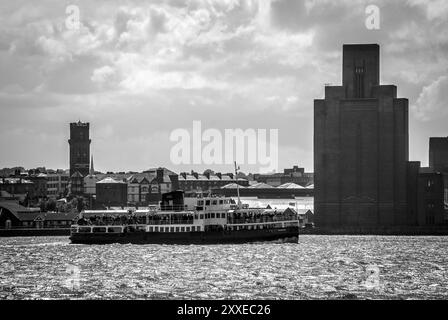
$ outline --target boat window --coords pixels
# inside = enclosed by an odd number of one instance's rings
[[[170,227],[170,232],[174,232],[174,227]]]
[[[206,200],[206,206],[210,206],[210,200]]]
[[[149,227],[149,232],[153,232],[153,227]]]
[[[185,232],[185,227],[181,227],[181,232]]]
[[[79,227],[79,232],[82,233],[89,233],[91,232],[91,228],[89,227]]]
[[[215,213],[211,213],[211,218],[215,218]]]
[[[217,200],[213,200],[212,203],[213,205],[217,205]]]
[[[196,219],[198,219],[198,214],[194,214],[194,219],[198,220]]]
[[[122,227],[109,227],[108,230],[108,232],[116,233],[120,233],[122,229],[120,228]]]
[[[175,231],[178,232],[179,232],[179,227],[176,227]]]
[[[202,206],[204,203],[204,201],[202,200],[198,200],[197,203],[198,206]]]
[[[222,213],[221,216],[223,218],[225,218],[225,213]]]
[[[200,214],[200,219],[203,219],[204,217],[204,215],[202,214]]]
[[[219,204],[223,204],[224,201],[223,200],[219,200]]]

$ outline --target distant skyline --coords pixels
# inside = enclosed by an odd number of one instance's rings
[[[140,171],[159,166],[178,172],[211,168],[216,171],[231,172],[234,167],[210,165],[175,165],[170,162],[170,133],[177,128],[191,129],[194,120],[200,120],[205,128],[279,129],[279,171],[297,165],[313,172],[313,101],[323,97],[325,84],[341,85],[342,44],[347,43],[378,43],[381,47],[381,83],[397,85],[398,97],[409,98],[410,160],[428,165],[429,136],[448,137],[448,1],[439,0],[363,1],[295,1],[210,0],[110,1],[57,1],[5,0],[0,3],[0,142],[0,168],[18,166],[33,168],[41,166],[56,169],[69,167],[69,123],[79,121],[90,122],[91,151],[98,171]],[[381,21],[380,30],[368,30],[365,26],[365,9],[370,3],[380,7]],[[76,5],[80,11],[80,30],[74,31],[66,28],[67,5]],[[243,172],[255,171],[250,166],[240,165]]]

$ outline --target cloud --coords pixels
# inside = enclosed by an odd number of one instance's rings
[[[81,28],[75,32],[65,28],[65,4],[55,1],[5,0],[0,11],[0,120],[2,163],[13,165],[20,159],[26,159],[24,165],[35,166],[33,154],[42,154],[42,162],[67,167],[67,145],[61,134],[67,135],[67,122],[80,120],[91,121],[95,139],[92,147],[98,169],[112,170],[116,168],[138,170],[154,165],[169,165],[169,132],[179,127],[190,127],[193,120],[201,119],[208,128],[278,128],[280,136],[280,168],[294,163],[312,168],[312,135],[313,99],[322,98],[325,83],[340,84],[342,43],[372,42],[382,44],[382,82],[396,84],[400,96],[409,98],[417,135],[427,136],[444,125],[428,125],[436,113],[441,120],[448,120],[443,105],[445,97],[448,60],[447,7],[446,1],[403,0],[399,1],[376,0],[381,12],[381,30],[371,31],[364,27],[366,1],[294,0],[159,0],[149,1],[78,0]],[[58,144],[62,149],[55,158],[39,151],[37,138],[45,127],[45,147]],[[117,158],[115,145],[125,150],[129,168],[123,168]],[[412,148],[417,160],[426,155],[426,145],[420,144]],[[145,150],[145,160],[128,160],[134,152]],[[10,139],[5,137],[15,129],[24,126]]]
[[[97,83],[101,84],[108,80],[109,79],[115,74],[115,70],[112,67],[108,66],[104,66],[94,70],[91,79],[92,81]]]
[[[419,119],[424,121],[428,121],[435,118],[444,117],[448,114],[448,76],[442,76],[429,85],[424,87],[419,96],[416,102],[412,107],[415,116]]]
[[[428,20],[441,19],[445,19],[448,14],[448,5],[447,1],[441,0],[408,0],[412,7],[413,6],[418,6],[422,8],[426,13],[427,18]]]

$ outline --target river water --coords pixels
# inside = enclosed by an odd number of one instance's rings
[[[302,235],[297,243],[265,243],[234,245],[71,245],[67,237],[30,237],[0,238],[0,299],[259,299],[448,299],[448,237],[407,237]]]

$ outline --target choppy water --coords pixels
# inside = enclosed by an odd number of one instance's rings
[[[448,299],[448,237],[391,237],[369,236],[324,236],[302,235],[298,244],[282,244],[268,243],[237,245],[178,246],[174,245],[71,245],[66,237],[0,238],[0,299],[65,299],[70,298],[95,299],[99,298],[130,299],[337,299],[345,298],[438,299]]]

